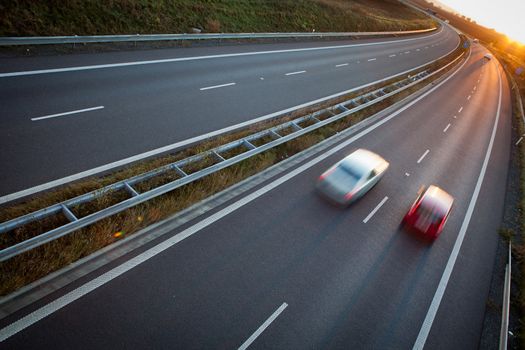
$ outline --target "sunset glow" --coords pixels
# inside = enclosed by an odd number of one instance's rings
[[[461,14],[474,20],[481,25],[492,28],[501,33],[505,34],[512,39],[518,41],[522,44],[525,44],[525,31],[523,26],[525,6],[525,1],[519,0],[439,0],[442,4],[447,5]]]

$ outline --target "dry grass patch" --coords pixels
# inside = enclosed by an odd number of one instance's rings
[[[270,142],[274,140],[274,138],[269,134],[267,134],[262,137],[250,141],[254,146],[259,147]]]
[[[220,171],[212,175],[174,190],[169,193],[100,221],[71,234],[0,263],[0,295],[5,295],[27,284],[98,250],[149,225],[184,209],[270,166],[276,162],[276,156],[274,152],[266,152]],[[3,241],[3,245],[10,243]]]
[[[228,159],[232,158],[248,151],[248,148],[242,144],[241,145],[234,147],[226,151],[220,152],[220,154],[223,158]]]

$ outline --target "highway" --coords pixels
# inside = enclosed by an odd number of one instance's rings
[[[431,34],[407,37],[325,42],[285,43],[136,51],[0,59],[0,101],[2,108],[0,123],[1,163],[5,164],[0,189],[0,197],[97,168],[107,169],[115,162],[149,152],[185,145],[192,139],[223,129],[375,81],[429,62],[450,52],[459,44],[458,36],[448,27]]]
[[[417,348],[474,349],[478,347],[502,215],[510,148],[511,114],[508,83],[497,62],[483,60],[484,49],[475,45],[468,60],[452,77],[398,112],[390,114],[322,154],[316,155],[259,187],[256,192],[246,194],[171,233],[167,240],[134,253],[0,322],[0,336],[9,338],[1,345],[4,349],[137,348],[227,349],[237,348],[271,349],[402,349]],[[358,147],[372,150],[390,162],[390,167],[381,182],[358,202],[345,209],[332,206],[314,192],[316,178],[326,169]],[[455,201],[449,222],[433,245],[401,229],[398,225],[422,184],[436,184],[454,196]]]

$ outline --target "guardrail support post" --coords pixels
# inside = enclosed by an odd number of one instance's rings
[[[299,125],[294,122],[291,122],[291,124],[292,128],[296,131],[298,131],[302,129]]]
[[[213,149],[212,153],[219,162],[221,162],[225,160],[219,153],[214,150]]]
[[[182,177],[184,177],[188,175],[181,169],[176,165],[174,165],[172,166],[173,170],[174,170]]]
[[[61,206],[64,214],[67,218],[67,219],[71,221],[71,222],[78,221],[78,218],[72,213],[68,207],[62,204]]]
[[[255,149],[257,147],[253,145],[253,144],[246,140],[243,140],[243,145],[249,150]]]
[[[274,139],[278,139],[282,137],[281,135],[280,135],[276,132],[272,130],[271,129],[269,133]]]
[[[127,191],[134,197],[134,196],[138,196],[140,194],[130,185],[128,184],[130,183],[125,182],[124,185]]]
[[[506,266],[505,273],[504,292],[502,310],[501,326],[500,333],[499,350],[507,350],[508,336],[509,310],[510,306],[510,298],[511,276],[511,255],[512,249],[511,242],[509,242],[508,262]]]
[[[349,109],[342,105],[340,105],[337,107],[340,111],[341,109],[341,112],[345,112],[349,110]]]

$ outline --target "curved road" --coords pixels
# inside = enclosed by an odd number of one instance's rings
[[[6,349],[26,348],[144,348],[229,349],[248,346],[252,349],[303,349],[307,348],[362,349],[402,349],[417,348],[474,349],[478,346],[495,255],[498,228],[501,220],[510,147],[511,115],[509,85],[496,61],[483,61],[484,49],[475,45],[469,59],[451,78],[399,113],[392,113],[326,152],[263,184],[257,192],[233,201],[203,221],[194,222],[172,233],[173,238],[117,266],[101,278],[75,289],[67,288],[53,297],[72,290],[71,294],[51,304],[52,297],[0,322],[1,328],[35,310],[33,314],[0,331],[0,335],[9,337],[1,346]],[[333,207],[314,193],[314,183],[321,172],[356,148],[367,148],[382,155],[391,165],[385,176],[371,192],[347,209]],[[437,184],[455,197],[454,209],[442,235],[431,245],[399,229],[399,222],[422,184]]]
[[[375,81],[429,62],[452,51],[459,43],[457,34],[446,27],[432,34],[413,37],[348,41],[252,45],[126,52],[9,59],[3,57],[0,72],[0,103],[2,107],[0,122],[0,162],[4,165],[0,197],[20,191],[192,138]],[[32,74],[36,71],[52,69],[59,71]],[[55,115],[89,109],[82,113]],[[73,69],[88,66],[98,69]]]

